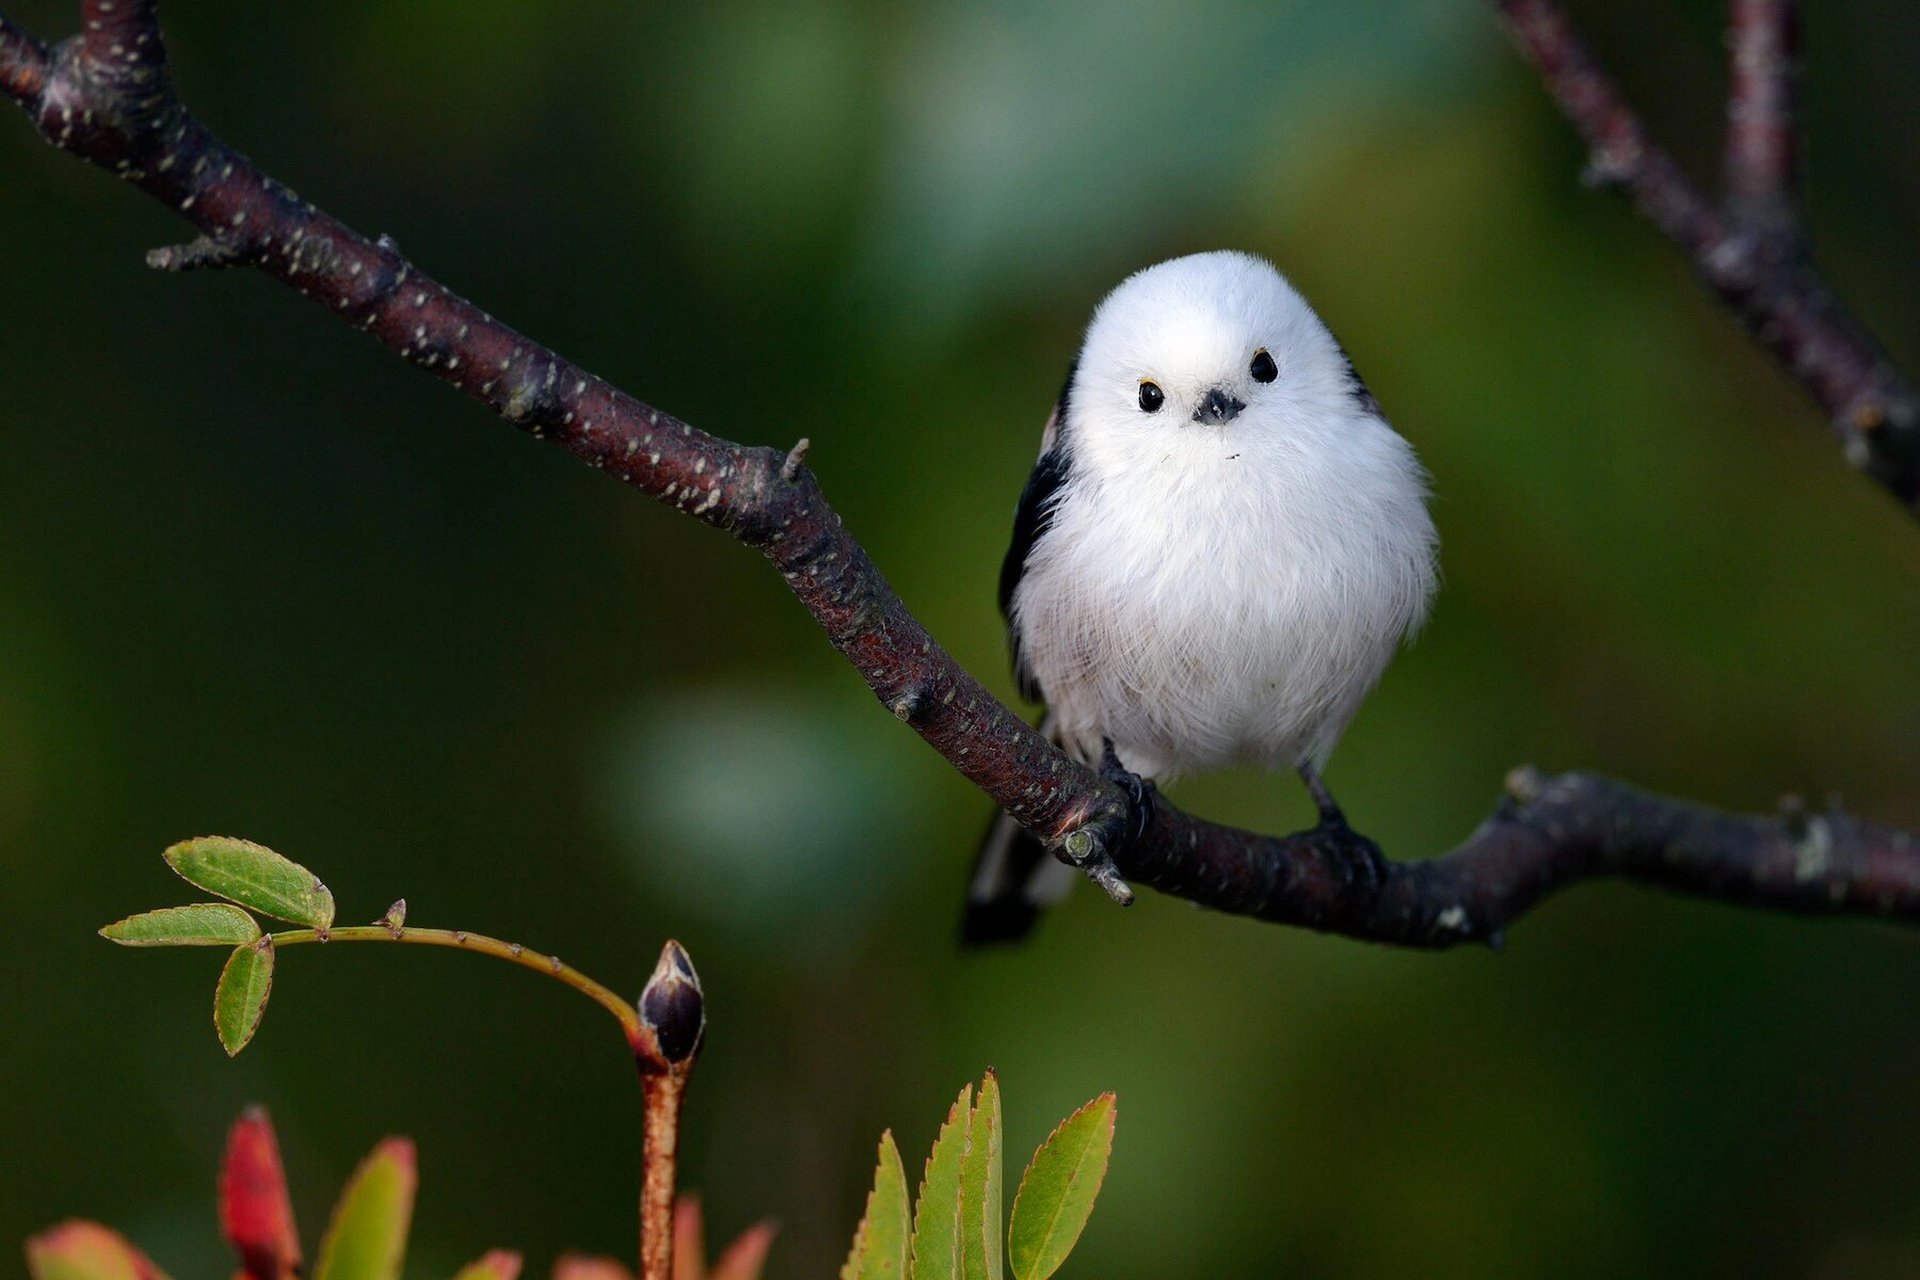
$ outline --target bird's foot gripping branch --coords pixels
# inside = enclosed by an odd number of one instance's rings
[[[1057,751],[934,643],[845,528],[795,451],[743,447],[707,434],[620,391],[523,336],[421,272],[387,238],[368,239],[294,194],[214,135],[183,105],[169,71],[153,0],[82,0],[82,33],[50,48],[0,15],[0,92],[20,106],[48,143],[107,170],[173,209],[194,228],[187,246],[159,254],[159,266],[249,266],[292,288],[524,430],[762,551],[884,705],[1024,826],[1091,866],[1107,856],[1127,879],[1213,908],[1382,942],[1430,946],[1491,939],[1547,892],[1603,874],[1754,905],[1920,921],[1920,840],[1852,817],[1735,817],[1579,773],[1523,782],[1455,852],[1426,863],[1392,863],[1378,885],[1355,880],[1338,831],[1269,837],[1207,823],[1162,803],[1139,840],[1115,840],[1114,817],[1127,811],[1121,790]],[[1910,506],[1920,494],[1920,450],[1909,388],[1800,260],[1785,274],[1738,275],[1759,260],[1741,255],[1658,155],[1551,4],[1538,0],[1497,3],[1558,96],[1595,143],[1597,158],[1692,255],[1740,320],[1832,415],[1854,459]]]

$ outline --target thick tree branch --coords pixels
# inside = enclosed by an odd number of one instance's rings
[[[1740,819],[1586,775],[1516,774],[1500,807],[1460,848],[1431,862],[1391,864],[1380,886],[1351,882],[1344,871],[1363,837],[1330,830],[1274,838],[1217,826],[1162,804],[1141,840],[1122,841],[1127,808],[1120,790],[1057,751],[938,647],[846,531],[804,465],[805,441],[791,451],[744,447],[710,436],[600,381],[421,274],[387,238],[370,242],[266,176],[183,109],[168,78],[149,0],[97,0],[87,5],[88,35],[47,52],[0,19],[0,84],[56,146],[112,171],[181,213],[199,233],[188,247],[162,252],[156,266],[249,265],[292,287],[524,429],[632,486],[761,550],[884,704],[1002,807],[1089,869],[1111,861],[1130,879],[1216,909],[1388,943],[1432,947],[1491,940],[1544,895],[1585,878],[1608,875],[1792,911],[1870,915],[1920,923],[1920,842],[1848,816]]]
[[[1222,828],[1175,813],[1155,827],[1139,851],[1125,851],[1118,859],[1122,872],[1166,892],[1255,918],[1407,946],[1442,947],[1466,940],[1498,944],[1507,925],[1551,893],[1585,879],[1617,877],[1697,895],[1809,914],[1862,914],[1920,921],[1920,838],[1839,812],[1813,816],[1790,804],[1776,817],[1739,816],[1652,794],[1588,773],[1549,777],[1529,768],[1508,777],[1508,797],[1469,839],[1445,855],[1424,862],[1395,863],[1378,894],[1360,892],[1343,877],[1339,837],[1313,832],[1275,839]]]
[[[1590,149],[1589,177],[1624,188],[1641,212],[1686,254],[1705,284],[1727,304],[1743,326],[1825,411],[1849,461],[1880,483],[1914,514],[1920,516],[1920,400],[1871,335],[1842,306],[1804,255],[1788,201],[1793,149],[1790,121],[1792,48],[1791,4],[1749,1],[1735,5],[1735,137],[1730,140],[1729,177],[1735,181],[1733,211],[1724,210],[1700,191],[1657,144],[1551,0],[1493,0],[1517,41]]]

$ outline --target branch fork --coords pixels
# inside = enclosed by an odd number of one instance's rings
[[[1704,284],[1725,303],[1745,330],[1824,411],[1849,463],[1875,480],[1911,513],[1920,517],[1920,397],[1869,332],[1844,308],[1810,260],[1796,202],[1798,151],[1793,119],[1799,72],[1798,12],[1795,0],[1731,0],[1729,14],[1730,68],[1724,202],[1710,200],[1655,141],[1553,0],[1493,0],[1495,8],[1556,102],[1588,144],[1588,183],[1618,188],[1686,255]]]

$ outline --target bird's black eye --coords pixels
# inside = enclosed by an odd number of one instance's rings
[[[1257,351],[1251,362],[1250,371],[1254,380],[1260,383],[1271,383],[1278,377],[1277,364],[1265,348]]]
[[[1148,413],[1156,412],[1164,405],[1165,397],[1161,388],[1155,382],[1143,380],[1139,385],[1138,401],[1141,409]]]

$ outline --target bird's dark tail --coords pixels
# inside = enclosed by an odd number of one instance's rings
[[[1031,931],[1045,906],[1058,901],[1071,886],[1075,871],[1053,857],[1039,840],[1005,813],[997,813],[977,856],[959,934],[962,944],[970,947],[1020,941]]]

